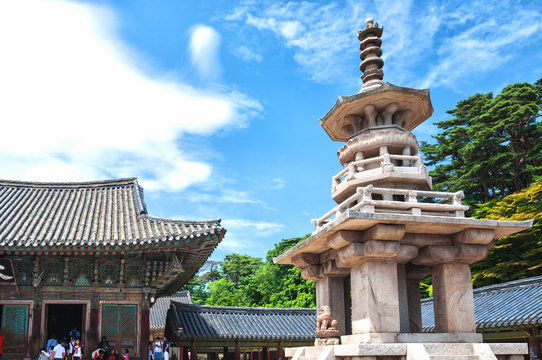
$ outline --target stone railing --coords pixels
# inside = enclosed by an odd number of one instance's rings
[[[382,188],[376,188],[371,185],[363,187],[358,187],[355,194],[354,194],[332,209],[320,218],[311,220],[317,230],[328,222],[332,216],[338,217],[347,210],[369,213],[389,213],[420,216],[431,216],[464,217],[464,213],[469,207],[462,204],[462,200],[464,196],[462,191],[453,193],[428,191]],[[405,201],[394,200],[394,196],[403,197]],[[419,199],[425,199],[432,202],[419,202]],[[379,195],[377,199],[373,198],[375,194]]]
[[[422,173],[427,172],[426,166],[423,163],[423,159],[421,155],[395,155],[384,153],[382,155],[367,159],[352,161],[340,172],[332,178],[332,191],[335,191],[336,187],[344,181],[350,180],[374,173],[390,172],[405,173]],[[402,161],[402,165],[397,165],[398,161]]]

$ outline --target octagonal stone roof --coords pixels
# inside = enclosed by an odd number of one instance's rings
[[[335,104],[319,121],[321,125],[333,141],[346,141],[355,134],[351,134],[344,130],[344,117],[348,115],[359,115],[363,114],[363,108],[367,105],[374,104],[378,109],[382,109],[390,103],[395,102],[400,105],[397,111],[410,110],[410,113],[405,117],[404,121],[403,128],[410,131],[432,115],[433,111],[428,88],[421,90],[397,86],[387,82],[380,86],[367,89],[353,95],[340,97]]]

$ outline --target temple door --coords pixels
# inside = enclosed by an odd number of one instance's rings
[[[26,354],[28,335],[28,323],[29,305],[13,304],[3,304],[2,309],[2,328],[4,339],[3,350],[5,354]]]
[[[101,336],[106,336],[111,347],[118,350],[130,349],[130,354],[137,355],[138,351],[137,350],[137,305],[105,304],[102,307],[101,332]]]

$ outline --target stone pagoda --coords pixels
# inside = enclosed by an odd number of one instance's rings
[[[359,31],[361,66],[363,85],[359,93],[339,98],[336,103],[319,122],[332,140],[346,142],[337,153],[343,169],[332,178],[331,195],[338,205],[318,219],[313,220],[316,229],[309,238],[274,259],[278,264],[292,264],[301,269],[302,277],[316,282],[317,306],[319,310],[316,346],[288,349],[285,356],[296,360],[312,359],[331,360],[336,357],[350,359],[390,357],[427,360],[436,358],[491,359],[510,357],[519,359],[528,352],[525,344],[482,344],[482,335],[476,333],[470,264],[485,258],[497,239],[531,227],[532,221],[517,222],[473,219],[465,217],[466,206],[462,204],[463,192],[432,192],[432,182],[422,158],[416,138],[410,131],[431,116],[433,111],[428,89],[420,90],[396,86],[383,81],[381,39],[383,28],[368,18],[364,30]],[[432,274],[434,298],[435,333],[422,333],[420,301],[420,279]]]

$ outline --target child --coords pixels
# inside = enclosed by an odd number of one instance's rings
[[[124,360],[129,360],[129,349],[125,349]]]

